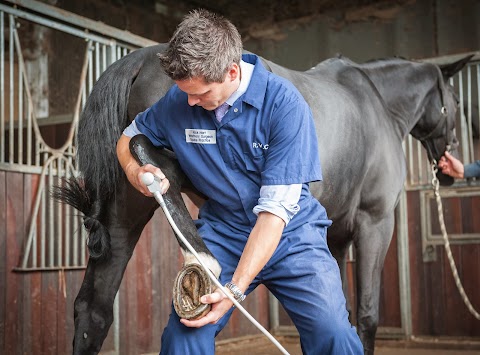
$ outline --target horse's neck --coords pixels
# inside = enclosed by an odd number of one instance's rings
[[[406,136],[416,124],[420,118],[420,114],[430,92],[437,83],[436,77],[431,75],[431,71],[421,69],[426,64],[402,61],[376,67],[368,65],[360,65],[357,67],[364,72],[375,86],[390,113],[394,119],[404,126],[404,130],[403,135]]]

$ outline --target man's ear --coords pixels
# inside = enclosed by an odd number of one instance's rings
[[[230,68],[227,74],[228,78],[230,78],[231,81],[235,81],[238,78],[240,78],[240,68],[239,64],[235,63],[233,63]]]

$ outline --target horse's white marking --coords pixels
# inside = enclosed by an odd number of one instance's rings
[[[198,254],[202,260],[202,261],[218,279],[219,276],[221,271],[221,267],[217,260],[211,256],[207,254],[199,252]],[[182,248],[182,252],[184,257],[184,263],[185,265],[192,264],[200,264],[196,257],[191,253],[188,251],[184,251]]]

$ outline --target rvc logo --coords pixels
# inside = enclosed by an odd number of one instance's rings
[[[267,150],[269,148],[269,144],[264,144],[256,142],[253,142],[252,145],[254,149],[260,149]]]

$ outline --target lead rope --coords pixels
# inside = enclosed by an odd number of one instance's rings
[[[443,207],[439,190],[439,181],[436,176],[437,170],[437,163],[434,159],[431,165],[431,169],[433,174],[432,183],[437,204],[438,210],[438,217],[441,230],[444,242],[445,249],[448,259],[453,276],[458,290],[465,304],[470,312],[475,318],[480,320],[480,314],[475,310],[466,294],[459,277],[458,273],[453,256],[451,250],[449,241],[448,236],[445,225],[443,211]]]
[[[268,331],[249,314],[247,310],[240,305],[226,288],[222,286],[215,276],[204,263],[193,247],[183,235],[181,231],[179,230],[168,209],[165,203],[159,188],[150,189],[155,182],[159,182],[155,176],[151,173],[147,172],[142,175],[142,181],[149,189],[152,193],[164,212],[166,217],[172,228],[177,235],[189,250],[196,258],[212,281],[233,303],[247,318],[252,323],[285,355],[290,355],[287,351]]]

